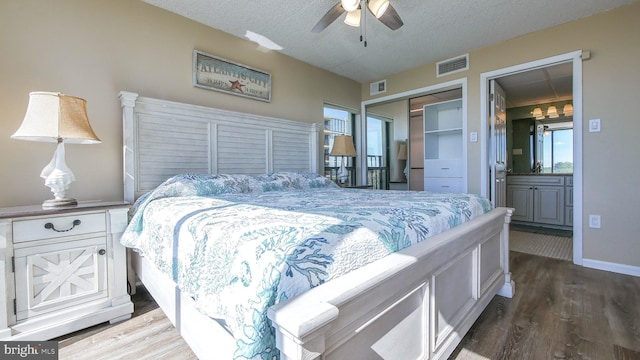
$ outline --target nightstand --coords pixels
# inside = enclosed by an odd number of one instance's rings
[[[4,286],[0,286],[0,340],[46,340],[107,321],[116,322],[130,318],[133,311],[133,304],[127,291],[127,266],[125,249],[118,241],[127,224],[129,204],[124,202],[86,202],[76,206],[54,209],[42,209],[41,205],[9,208],[0,208],[0,280]]]

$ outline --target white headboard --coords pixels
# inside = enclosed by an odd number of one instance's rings
[[[124,162],[124,197],[126,201],[132,202],[145,192],[149,191],[171,176],[183,173],[261,174],[278,171],[318,172],[318,125],[314,123],[305,123],[223,110],[138,96],[134,93],[122,91],[119,96],[123,112]]]

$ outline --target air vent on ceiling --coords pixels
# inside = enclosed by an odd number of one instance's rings
[[[436,65],[437,77],[448,75],[454,73],[468,70],[469,66],[469,54],[464,55],[442,61],[438,62]]]
[[[386,92],[386,80],[382,80],[380,81],[374,82],[370,84],[370,95],[375,95]]]

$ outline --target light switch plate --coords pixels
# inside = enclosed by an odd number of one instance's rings
[[[601,216],[599,215],[589,215],[589,227],[592,228],[597,228],[597,229],[601,228]]]
[[[600,132],[601,127],[600,126],[600,119],[590,119],[589,122],[589,132]]]
[[[471,132],[470,135],[470,142],[477,142],[478,140],[477,135],[479,134],[476,132]]]

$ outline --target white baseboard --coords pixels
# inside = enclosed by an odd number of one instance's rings
[[[640,267],[622,264],[601,261],[599,260],[587,259],[583,259],[582,265],[585,267],[591,268],[613,272],[622,274],[635,276],[640,278]]]

